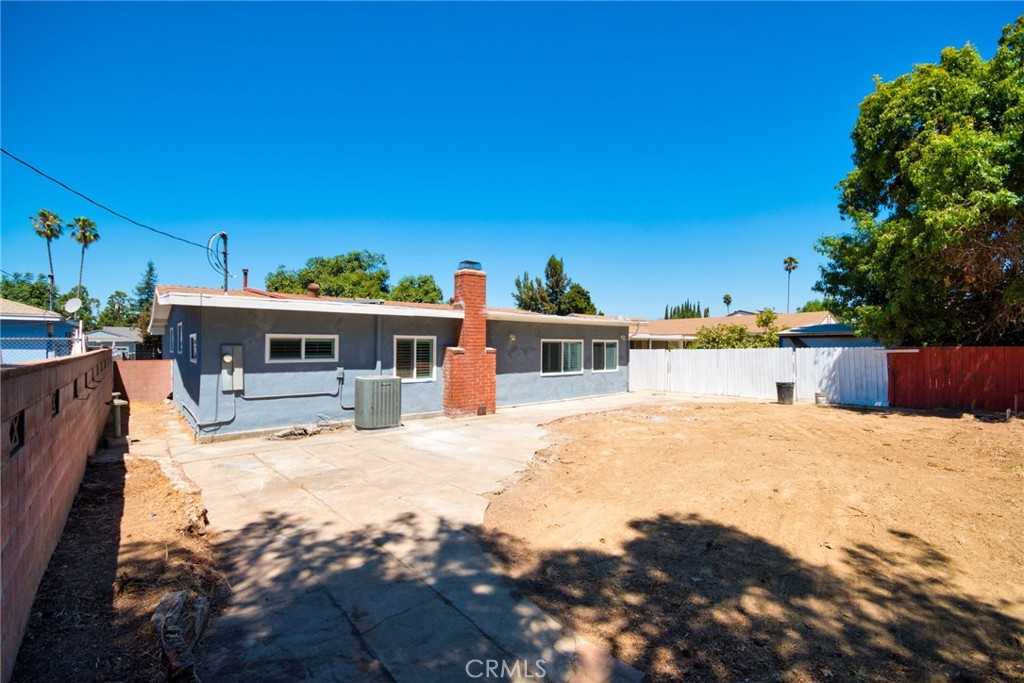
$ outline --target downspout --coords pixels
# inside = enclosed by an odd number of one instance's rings
[[[382,351],[381,346],[382,342],[381,331],[381,317],[379,314],[375,316],[375,357],[376,355],[375,369],[378,375],[382,375]]]

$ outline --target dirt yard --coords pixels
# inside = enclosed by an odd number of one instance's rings
[[[155,461],[123,454],[123,449],[109,449],[90,460],[61,539],[42,579],[14,670],[12,681],[165,681],[168,675],[157,633],[149,621],[163,593],[183,589],[191,595],[212,595],[221,583],[211,543],[196,513],[202,510],[198,497],[176,490]],[[132,432],[160,430],[167,411],[160,407],[139,405],[132,407]]]
[[[483,535],[524,594],[655,681],[1024,681],[1024,420],[991,423],[968,415],[944,416],[851,410],[803,405],[682,403],[569,418],[551,424],[557,441],[513,487],[492,498]]]

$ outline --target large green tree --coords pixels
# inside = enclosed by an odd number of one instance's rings
[[[395,287],[391,290],[389,298],[393,301],[428,303],[437,304],[443,302],[443,293],[432,275],[420,275],[416,276],[405,276],[400,279]]]
[[[37,274],[33,280],[32,274],[15,272],[10,275],[4,274],[0,278],[0,298],[18,302],[44,310],[49,309],[50,284],[46,274]]]
[[[838,307],[835,301],[827,297],[823,299],[814,299],[807,302],[802,306],[796,308],[796,312],[800,313],[817,312],[831,312],[835,315],[835,311]]]
[[[875,91],[861,103],[859,118],[852,133],[854,170],[839,184],[841,217],[852,221],[852,232],[820,238],[816,247],[828,260],[814,289],[835,300],[838,314],[852,321],[858,332],[893,344],[1024,344],[1024,19],[1023,15],[1004,29],[995,56],[986,62],[971,45],[942,50],[938,64],[922,64],[891,82],[876,81]]]
[[[268,291],[286,293],[303,294],[310,283],[318,283],[322,295],[349,298],[388,298],[390,288],[388,282],[390,275],[384,255],[363,250],[330,257],[313,257],[307,260],[302,269],[286,269],[283,264],[265,277],[265,285]]]
[[[678,319],[708,317],[710,312],[706,307],[702,307],[701,302],[693,303],[688,299],[681,304],[670,306],[666,306],[665,315],[665,319]],[[731,304],[731,296],[729,300]]]
[[[54,212],[47,209],[41,209],[36,216],[31,216],[30,219],[36,234],[45,239],[49,264],[49,296],[47,310],[53,310],[57,294],[56,289],[51,245],[53,240],[59,238],[63,231],[62,219]]]
[[[99,327],[117,326],[126,327],[132,326],[137,320],[132,302],[126,292],[116,291],[109,296],[105,306],[98,316],[97,323]]]
[[[158,283],[158,276],[152,259],[148,260],[145,268],[134,290],[134,298],[132,301],[132,320],[131,324],[135,324],[141,316],[146,316],[148,325],[148,317],[152,304],[155,293],[155,289]]]
[[[570,286],[567,291],[562,300],[564,308],[571,313],[577,313],[593,315],[600,314],[592,300],[590,292],[579,284],[574,282]]]
[[[585,314],[595,314],[596,308],[587,289],[572,280],[565,271],[564,260],[552,255],[546,264],[543,281],[540,277],[531,278],[528,272],[524,272],[522,277],[515,277],[515,290],[512,295],[518,309],[554,315]]]

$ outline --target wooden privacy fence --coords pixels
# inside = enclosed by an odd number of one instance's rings
[[[777,397],[776,382],[795,382],[796,399],[813,400],[816,392],[824,393],[830,403],[850,405],[887,406],[889,393],[886,355],[883,348],[860,347],[834,348],[684,350],[630,350],[629,389],[635,391],[642,390],[773,399]]]
[[[889,404],[894,407],[926,409],[980,410],[1003,411],[1010,409],[1024,410],[1024,347],[939,347],[908,350],[890,354],[888,366],[889,386]]]

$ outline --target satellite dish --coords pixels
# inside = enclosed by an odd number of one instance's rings
[[[81,299],[75,297],[68,300],[64,305],[64,309],[67,313],[72,314],[76,312],[81,308],[82,304]]]

